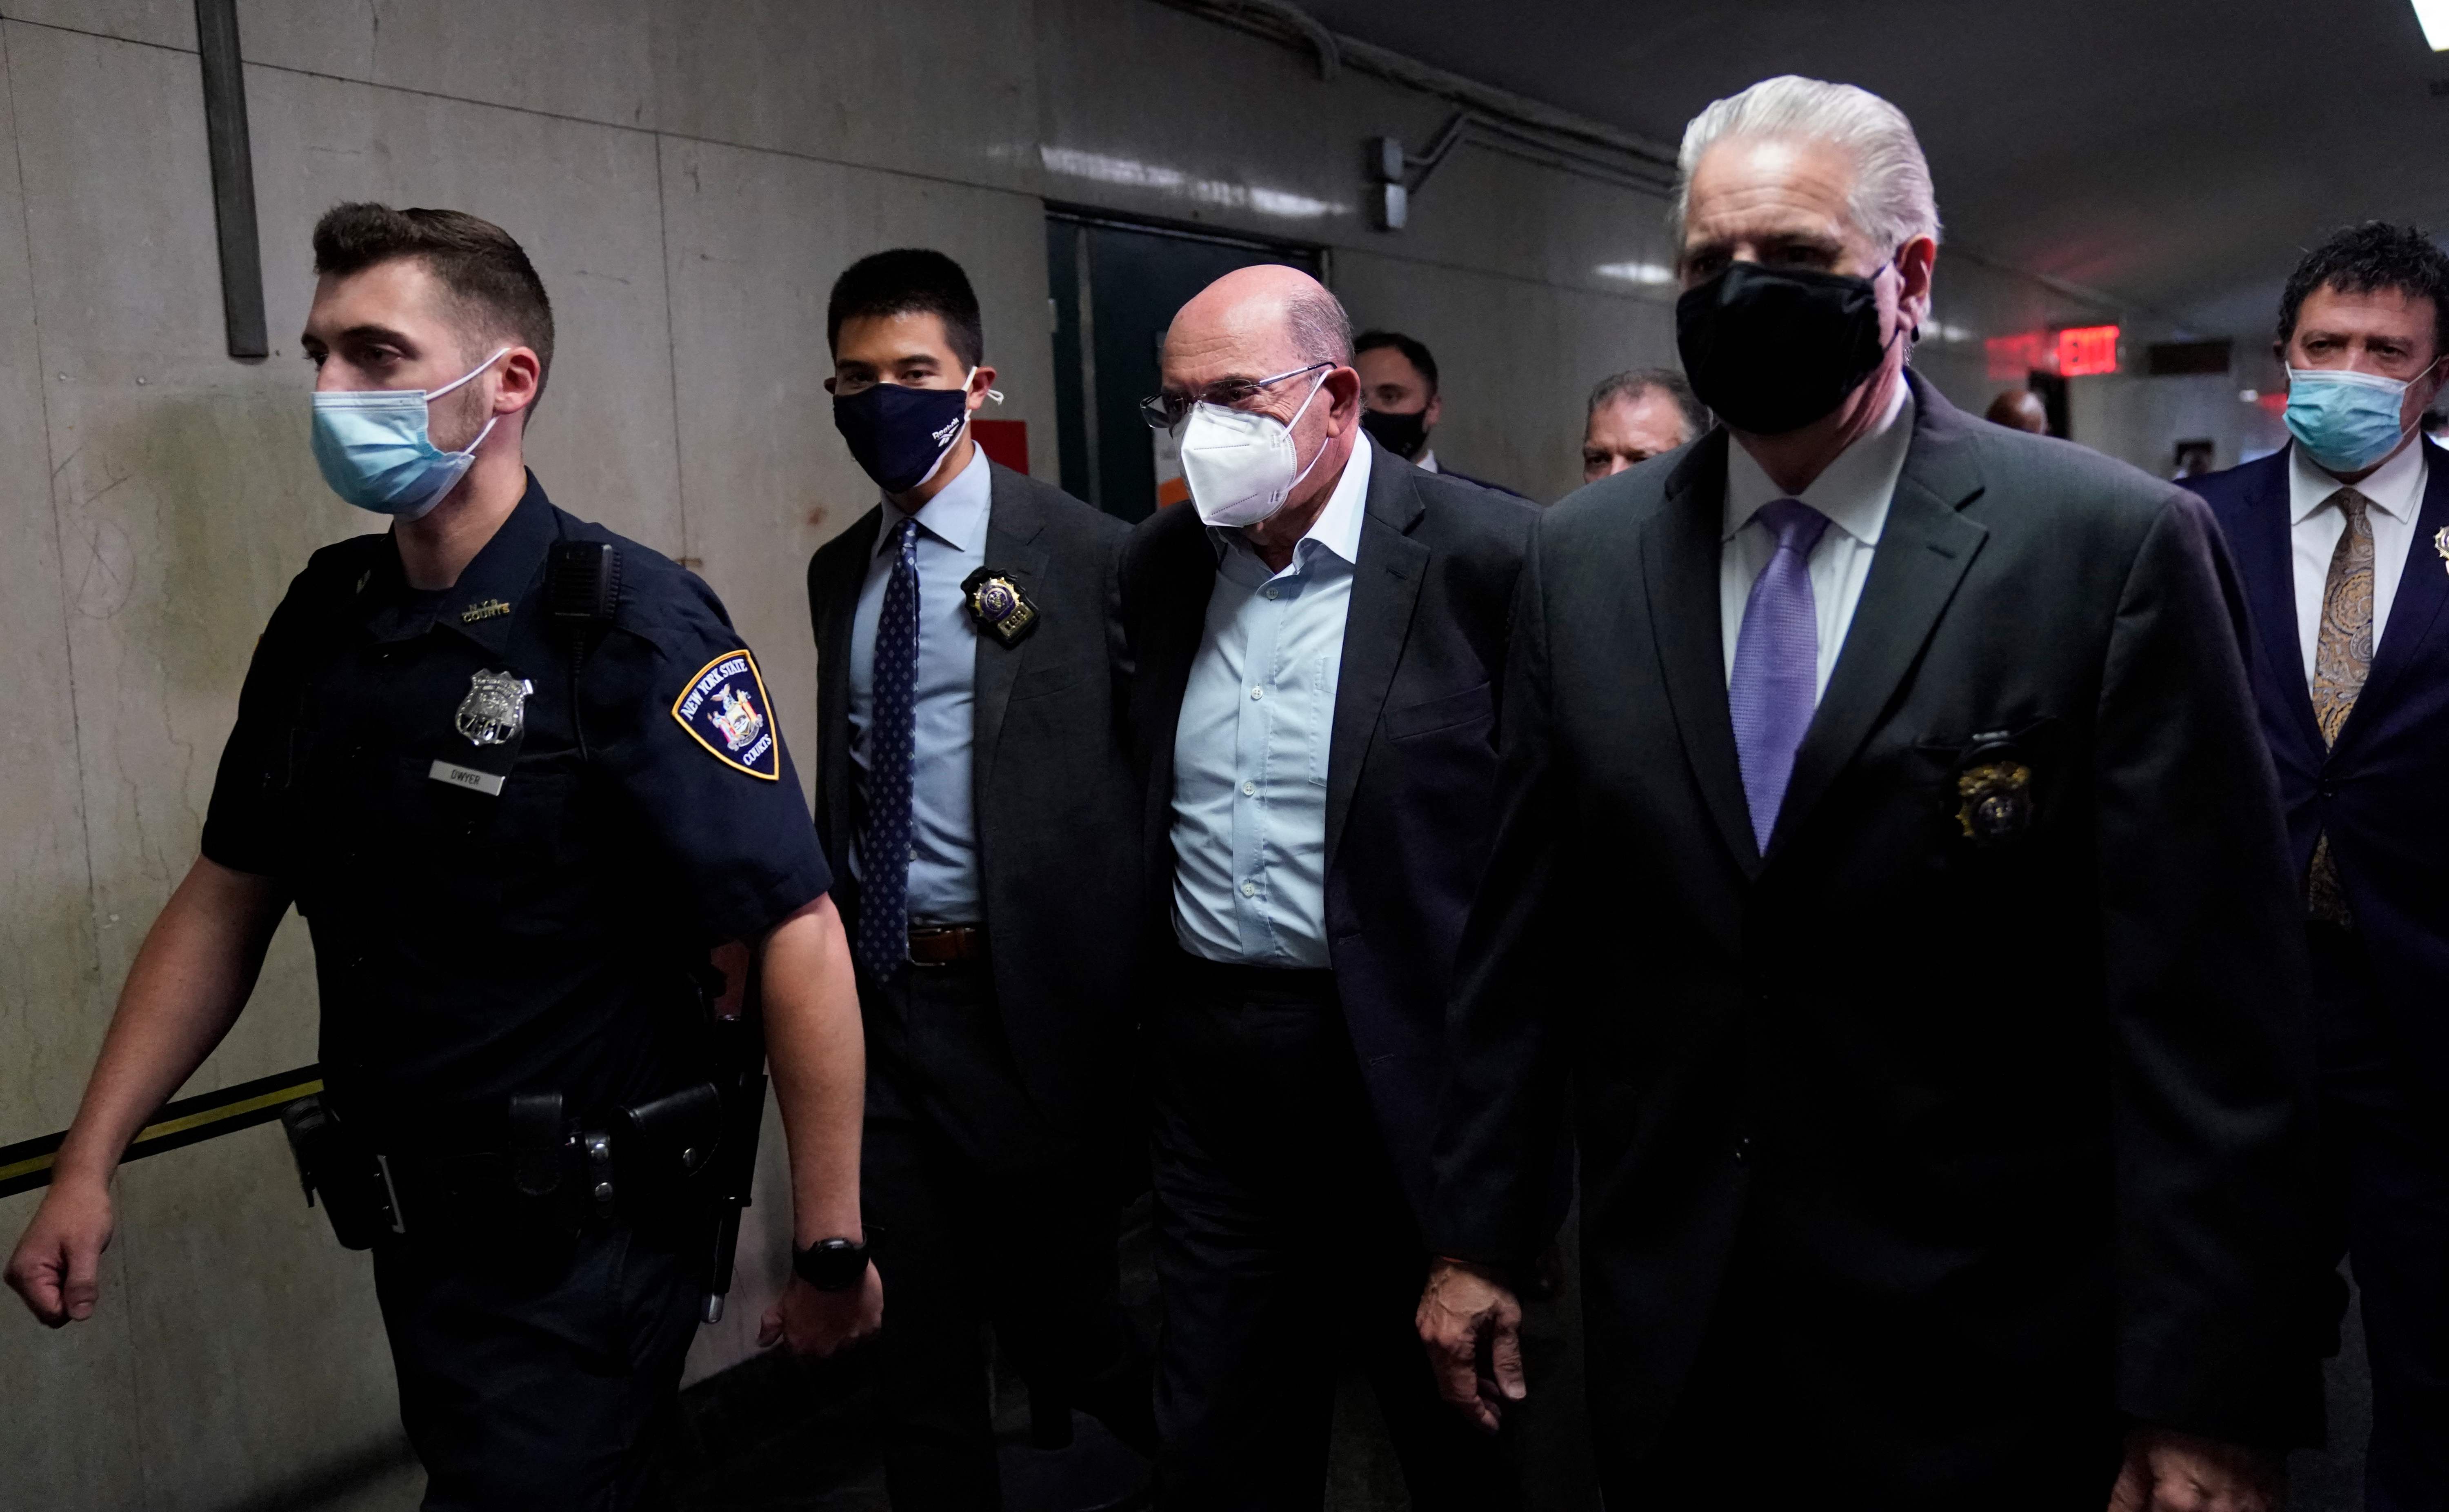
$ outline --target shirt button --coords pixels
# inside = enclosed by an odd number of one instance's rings
[[[1254,796],[1258,789],[1255,782],[1250,780],[1244,780],[1240,787],[1244,796]]]
[[[1245,881],[1241,884],[1240,890],[1244,897],[1254,897],[1259,888],[1254,881]]]
[[[1266,599],[1272,601],[1278,599],[1281,593],[1277,586],[1270,585],[1263,589],[1263,596]]]
[[[1249,696],[1254,701],[1263,699],[1264,689],[1261,686],[1252,686],[1249,691]]]

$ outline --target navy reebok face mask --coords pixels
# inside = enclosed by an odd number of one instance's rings
[[[898,495],[917,488],[933,476],[960,436],[968,415],[968,380],[955,389],[926,389],[878,382],[857,393],[834,399],[835,422],[855,459],[885,493]]]

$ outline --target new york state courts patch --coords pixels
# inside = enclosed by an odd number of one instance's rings
[[[706,751],[727,765],[765,780],[780,780],[780,749],[762,682],[751,654],[744,648],[723,654],[706,664],[686,684],[672,706],[672,716]]]

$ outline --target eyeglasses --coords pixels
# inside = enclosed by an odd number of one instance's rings
[[[1151,430],[1169,431],[1179,426],[1197,403],[1210,403],[1225,408],[1238,408],[1275,384],[1337,364],[1332,361],[1321,361],[1259,380],[1232,378],[1218,381],[1197,394],[1161,393],[1142,399],[1139,408],[1142,418]]]

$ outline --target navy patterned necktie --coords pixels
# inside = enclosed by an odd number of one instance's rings
[[[874,655],[872,702],[867,737],[865,831],[860,848],[861,872],[856,952],[859,964],[877,981],[891,980],[906,961],[908,948],[908,875],[912,843],[912,775],[916,668],[918,651],[916,524],[914,517],[898,524],[895,562],[882,598]]]

